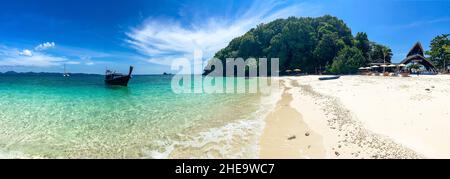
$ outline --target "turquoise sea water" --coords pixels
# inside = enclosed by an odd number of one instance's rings
[[[18,157],[30,158],[153,158],[252,158],[257,154],[257,135],[261,129],[261,116],[266,112],[260,95],[254,94],[174,94],[171,89],[171,76],[134,76],[128,87],[111,87],[105,86],[102,75],[77,75],[66,78],[59,75],[21,75],[0,75],[0,157],[13,158]]]

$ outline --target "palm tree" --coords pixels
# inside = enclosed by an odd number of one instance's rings
[[[444,45],[444,47],[446,54],[449,54],[450,52],[450,45]]]
[[[386,64],[386,57],[391,56],[392,56],[392,50],[387,47],[383,47],[382,49],[383,57],[383,64]],[[385,67],[383,67],[383,74],[385,71]]]
[[[414,63],[408,66],[408,67],[411,72],[413,69],[416,71],[417,75],[419,75],[418,70],[419,70],[421,66],[418,64]]]
[[[443,47],[445,52],[444,57],[444,68],[447,72],[449,70],[446,63],[447,56],[450,54],[450,45],[444,45]]]

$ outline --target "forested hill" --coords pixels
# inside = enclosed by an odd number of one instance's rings
[[[280,58],[280,75],[286,74],[286,70],[300,69],[304,72],[311,74],[320,72],[318,71],[333,73],[353,73],[361,66],[365,66],[372,62],[377,62],[390,61],[392,54],[391,50],[384,46],[369,41],[366,33],[357,33],[356,37],[353,37],[351,30],[342,20],[332,16],[328,15],[316,18],[302,17],[291,17],[287,19],[279,19],[266,24],[261,24],[254,28],[240,37],[233,39],[228,46],[215,54],[215,57],[223,61],[227,58],[236,58],[240,57],[246,59],[251,57],[258,58]]]

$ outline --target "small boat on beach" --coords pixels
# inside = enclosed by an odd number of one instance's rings
[[[128,83],[131,78],[131,77],[133,70],[133,66],[130,66],[128,75],[125,75],[120,73],[116,73],[112,71],[108,70],[106,70],[105,81],[106,84],[111,85],[124,86],[128,86]]]
[[[318,79],[322,81],[329,80],[335,80],[340,78],[340,76],[333,76],[331,77],[322,77]]]

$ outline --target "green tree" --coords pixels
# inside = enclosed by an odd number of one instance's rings
[[[421,65],[419,64],[411,64],[406,68],[410,69],[419,70],[421,67]]]
[[[366,59],[369,58],[369,53],[371,49],[371,47],[370,42],[366,33],[362,32],[358,32],[355,37],[355,47],[357,47],[363,54]]]
[[[254,35],[250,33],[248,33],[241,37],[238,53],[239,58],[240,57],[244,57],[249,58],[247,57],[252,57],[255,55],[256,55],[260,54],[260,50],[259,45],[256,40]]]
[[[446,53],[449,54],[450,52],[450,45],[445,45],[444,48]]]
[[[330,72],[336,74],[352,74],[357,72],[359,67],[365,66],[367,65],[367,61],[363,55],[363,53],[358,48],[354,47],[346,47],[338,53],[338,54],[333,61],[333,62],[330,68]]]
[[[308,73],[315,73],[323,67],[329,67],[342,49],[354,47],[358,49],[366,60],[370,56],[378,56],[382,59],[384,59],[382,48],[383,46],[376,44],[375,51],[365,33],[359,33],[353,38],[351,30],[343,21],[333,16],[326,15],[324,16],[315,18],[305,17],[290,17],[286,19],[278,19],[266,24],[261,24],[239,37],[232,40],[227,46],[216,53],[214,57],[220,59],[224,63],[227,58],[236,58],[240,57],[246,59],[251,57],[258,58],[279,58],[280,66],[280,71],[283,75],[288,69],[292,70],[301,67],[303,72]],[[390,55],[388,55],[385,60],[390,61]],[[205,71],[205,74],[210,73]]]
[[[391,60],[393,55],[392,51],[389,47],[382,45],[374,43],[371,43],[371,49],[369,59],[370,63],[391,63]]]
[[[383,47],[382,49],[383,57],[383,63],[389,63],[391,62],[391,58],[393,54],[391,49],[387,47]]]
[[[345,47],[345,43],[340,39],[339,39],[337,34],[335,33],[330,33],[328,34],[324,34],[318,44],[314,51],[314,55],[316,58],[316,64],[319,68],[319,70],[321,70],[323,66],[330,63],[340,50]]]
[[[450,41],[448,38],[450,34],[444,34],[436,37],[431,41],[430,47],[430,51],[425,52],[430,56],[429,58],[435,65],[436,66],[442,70],[445,70],[450,61],[450,53],[449,51]]]

